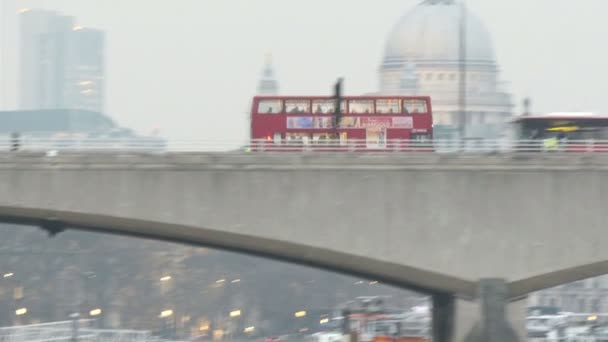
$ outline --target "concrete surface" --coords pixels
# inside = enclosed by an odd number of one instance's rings
[[[604,229],[608,213],[603,207],[608,199],[608,155],[481,155],[388,154],[230,154],[111,155],[63,155],[55,156],[8,154],[0,155],[0,213],[6,220],[57,218],[101,230],[125,231],[134,235],[165,238],[245,251],[369,276],[384,281],[439,293],[451,293],[468,300],[477,296],[477,280],[484,278],[502,278],[508,282],[507,299],[518,300],[530,291],[608,272],[608,236]],[[19,211],[15,208],[45,209]]]

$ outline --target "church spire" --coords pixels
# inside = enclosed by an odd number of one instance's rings
[[[262,72],[262,76],[258,84],[257,93],[260,95],[277,95],[279,91],[278,82],[275,77],[274,68],[272,62],[272,57],[270,53],[266,53],[266,58],[265,65]]]

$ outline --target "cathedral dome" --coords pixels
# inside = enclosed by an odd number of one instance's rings
[[[395,26],[389,36],[385,50],[385,61],[402,61],[406,60],[418,63],[424,61],[433,62],[454,62],[459,60],[459,35],[461,6],[453,0],[426,0],[404,15]],[[490,34],[479,18],[466,9],[466,22],[467,62],[494,63],[495,57]]]

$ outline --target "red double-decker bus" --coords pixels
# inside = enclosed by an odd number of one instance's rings
[[[335,97],[314,97],[260,96],[254,98],[251,115],[251,133],[252,145],[256,150],[263,149],[289,150],[312,149],[334,151],[338,150],[365,151],[384,151],[405,150],[425,145],[429,147],[433,136],[432,111],[430,97],[388,96],[370,96],[342,97],[339,103]],[[340,107],[339,113],[335,108]]]

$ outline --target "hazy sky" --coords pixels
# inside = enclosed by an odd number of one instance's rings
[[[5,108],[14,108],[16,104],[17,66],[17,9],[25,7],[51,9],[78,17],[79,24],[107,30],[107,58],[107,107],[110,115],[122,125],[147,133],[157,126],[166,137],[177,139],[242,139],[245,135],[246,115],[267,51],[272,53],[282,92],[288,94],[328,94],[337,76],[346,77],[346,93],[357,94],[377,90],[377,75],[387,34],[400,17],[421,0],[1,0],[6,20],[4,25],[8,55],[1,74],[8,93]],[[510,83],[509,89],[515,94],[519,112],[522,95],[532,97],[534,111],[596,111],[608,114],[607,88],[608,76],[608,21],[608,0],[467,0],[470,9],[482,18],[492,35],[497,58],[502,71],[502,79]]]

